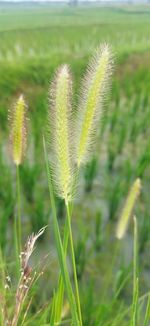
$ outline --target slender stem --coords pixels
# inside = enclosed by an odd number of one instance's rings
[[[137,250],[138,252],[137,247],[138,240],[137,227],[137,220],[135,216],[134,217],[134,245],[133,243],[134,247],[134,253],[133,268],[133,277],[134,291],[136,291],[136,283],[138,275],[138,254]]]
[[[63,279],[61,273],[60,274],[58,280],[57,291],[55,295],[54,294],[55,306],[55,322],[60,322],[61,318],[62,307],[63,303],[64,291],[64,284]],[[66,259],[67,251],[68,241],[69,235],[67,221],[66,219],[64,228],[63,247],[64,253]]]
[[[145,314],[144,322],[144,326],[148,326],[148,325],[150,318],[150,295],[149,295],[147,300],[147,304]]]
[[[21,211],[20,196],[20,178],[19,169],[19,165],[17,165],[17,196],[18,212],[18,222],[17,220],[18,224],[17,222],[18,228],[18,248],[21,253],[21,237],[22,239],[21,234]]]
[[[0,325],[4,325],[6,317],[7,317],[6,314],[7,314],[6,307],[7,307],[6,302],[6,290],[5,286],[6,280],[5,269],[3,257],[2,250],[0,246],[0,272],[1,276],[0,289],[1,295],[3,299],[1,303],[0,312]]]
[[[77,309],[74,295],[71,284],[68,270],[64,251],[63,246],[61,239],[57,217],[55,202],[54,196],[52,183],[51,180],[50,170],[49,170],[47,154],[44,136],[43,138],[43,143],[45,159],[47,175],[48,179],[48,183],[50,198],[52,207],[53,215],[53,224],[55,237],[57,249],[57,251],[60,267],[63,281],[66,288],[66,293],[67,291],[68,298],[70,305],[71,311],[72,309],[73,325],[76,326],[80,326],[80,324],[78,320]]]
[[[64,291],[64,286],[62,277],[61,273],[60,273],[58,281],[57,290],[56,294],[54,295],[55,307],[55,322],[60,322],[61,318],[62,307],[63,303]],[[67,252],[68,242],[69,234],[67,218],[65,220],[64,232],[62,233],[64,234],[63,241],[63,247],[65,256],[66,258]],[[75,176],[74,180],[73,189],[76,188],[78,179],[79,170],[77,170]],[[74,206],[74,202],[71,202],[70,215],[70,219],[71,219]],[[53,321],[53,315],[51,314]]]
[[[138,277],[138,235],[137,220],[135,216],[134,217],[134,239],[133,248],[134,252],[133,263],[133,294],[132,311],[132,315],[131,324],[132,326],[136,326],[138,321],[138,300],[139,294]]]
[[[68,203],[66,203],[67,217],[68,228],[70,241],[71,252],[73,268],[74,280],[75,284],[76,296],[78,310],[80,325],[82,326],[82,322],[81,307],[80,302],[79,291],[77,277],[76,267],[75,256],[74,250],[73,239],[71,225],[70,208]]]
[[[14,226],[14,239],[16,255],[16,259],[17,267],[18,276],[19,278],[20,270],[20,262],[19,255],[21,251],[21,217],[20,200],[20,180],[19,171],[19,167],[17,164],[16,169],[16,181],[17,185],[16,189],[17,205],[17,211],[15,215]]]
[[[17,224],[18,226],[17,221],[18,221],[17,217],[17,214],[15,214],[14,227],[14,237],[15,251],[16,257],[17,271],[17,275],[19,279],[20,273],[20,263],[19,254],[20,254],[19,250],[18,235],[18,229]]]

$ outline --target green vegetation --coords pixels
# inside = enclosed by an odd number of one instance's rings
[[[59,325],[71,325],[71,315],[76,321],[76,308],[68,307],[68,301],[74,305],[74,273],[70,258],[73,252],[68,251],[68,265],[64,264],[65,258],[63,251],[68,241],[65,237],[67,226],[65,222],[66,209],[63,200],[55,197],[49,180],[51,202],[49,196],[44,154],[47,162],[47,152],[43,150],[43,138],[47,123],[47,117],[49,86],[56,68],[63,63],[69,64],[72,72],[73,80],[73,101],[74,113],[78,108],[78,96],[82,80],[89,58],[97,46],[103,42],[108,42],[112,47],[115,59],[111,94],[106,103],[104,112],[98,127],[98,140],[93,151],[93,157],[80,172],[78,188],[73,207],[69,207],[68,218],[72,215],[72,229],[83,324],[89,326],[116,326],[141,325],[148,326],[150,321],[149,254],[150,237],[149,200],[150,162],[150,99],[149,95],[150,75],[149,67],[150,53],[149,23],[150,19],[150,6],[125,6],[109,8],[89,6],[74,8],[63,5],[56,6],[44,5],[9,5],[0,4],[0,37],[1,41],[0,52],[0,164],[0,243],[1,247],[0,258],[0,302],[3,310],[6,299],[8,312],[12,319],[12,325],[16,325],[14,315],[18,313],[17,298],[27,297],[23,304],[18,325],[53,325],[53,318],[60,318],[60,311],[63,289],[65,284],[65,297],[62,313],[65,321]],[[30,246],[38,239],[35,250],[30,260],[33,271],[26,269],[26,260],[22,258],[23,274],[20,279],[16,269],[16,257],[14,237],[14,222],[18,213],[17,196],[17,180],[16,169],[11,160],[9,144],[9,136],[8,111],[22,93],[28,106],[28,115],[30,119],[27,141],[27,152],[23,164],[19,166],[22,241],[23,245],[30,234],[41,232],[36,236],[31,237]],[[135,218],[123,240],[116,240],[116,225],[132,184],[137,178],[141,178],[142,190],[135,207]],[[22,277],[28,275],[32,277],[27,292]],[[0,325],[4,325],[3,314],[0,313]],[[59,276],[59,260],[63,281]],[[57,238],[57,247],[55,243],[54,233]],[[47,225],[45,233],[41,228]],[[57,260],[57,250],[61,254]],[[59,236],[65,240],[61,243]],[[54,231],[52,225],[55,221]]]

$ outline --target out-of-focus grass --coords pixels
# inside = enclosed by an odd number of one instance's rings
[[[99,8],[89,7],[79,7],[75,9],[68,6],[60,6],[55,7],[46,5],[37,7],[36,6],[22,5],[14,7],[10,6],[4,7],[0,5],[0,27],[1,39],[0,60],[14,64],[24,60],[42,60],[55,61],[51,63],[52,67],[57,60],[65,61],[86,58],[100,42],[106,41],[112,44],[117,55],[128,53],[135,51],[143,51],[150,48],[149,29],[149,19],[150,13],[146,7],[142,12],[138,11],[127,10],[127,8],[104,8],[100,6]]]

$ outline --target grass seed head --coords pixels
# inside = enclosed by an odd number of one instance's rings
[[[72,82],[69,69],[67,65],[62,65],[57,71],[54,79],[51,85],[50,92],[50,105],[49,116],[50,128],[49,128],[51,132],[50,137],[50,141],[52,153],[52,156],[50,161],[52,170],[55,187],[57,194],[67,202],[72,199],[72,184],[73,176],[72,153],[72,115],[71,104],[72,86]]]
[[[78,167],[87,160],[93,141],[97,124],[102,114],[102,105],[104,101],[105,96],[108,89],[109,81],[112,70],[113,63],[111,50],[106,43],[99,48],[89,64],[85,77],[83,81],[80,98],[79,109],[77,114],[76,129],[76,134],[75,138],[76,144],[76,149],[77,163]]]
[[[140,193],[141,189],[141,182],[139,178],[137,179],[136,179],[132,186],[128,196],[124,207],[119,221],[117,227],[116,232],[116,236],[118,239],[122,239],[124,236],[126,232],[130,218],[131,215],[137,199]]]
[[[13,160],[16,165],[20,165],[25,154],[26,146],[26,138],[27,130],[26,126],[27,122],[26,113],[26,104],[23,96],[21,95],[18,99],[12,111],[10,111],[10,124],[11,122],[10,131],[11,129],[10,135],[11,145],[11,149]]]

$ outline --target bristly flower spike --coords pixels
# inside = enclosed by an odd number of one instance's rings
[[[97,124],[102,114],[102,105],[104,101],[105,95],[108,89],[109,82],[112,71],[113,62],[111,50],[106,43],[99,48],[89,64],[87,71],[83,80],[81,91],[79,107],[77,115],[76,128],[76,134],[75,138],[76,146],[77,163],[78,167],[87,160],[89,152],[90,152],[92,143],[93,143]]]
[[[128,196],[124,207],[119,221],[117,227],[116,232],[116,236],[118,239],[122,239],[123,238],[125,234],[129,223],[130,217],[132,213],[134,207],[137,199],[140,193],[141,189],[141,181],[138,177],[133,184],[130,191]]]
[[[52,156],[50,160],[55,188],[58,195],[59,196],[64,199],[67,204],[72,198],[72,183],[73,177],[72,154],[72,116],[71,103],[72,87],[72,83],[69,69],[67,65],[62,65],[57,71],[56,73],[50,89],[50,108],[49,112],[50,132],[50,143],[52,152]]]
[[[26,104],[23,95],[20,95],[12,111],[10,111],[10,115],[9,116],[11,125],[10,126],[10,130],[11,130],[10,134],[11,146],[12,157],[14,162],[16,165],[20,165],[25,154],[26,146],[26,137],[27,131],[26,124],[27,126],[26,109]]]

